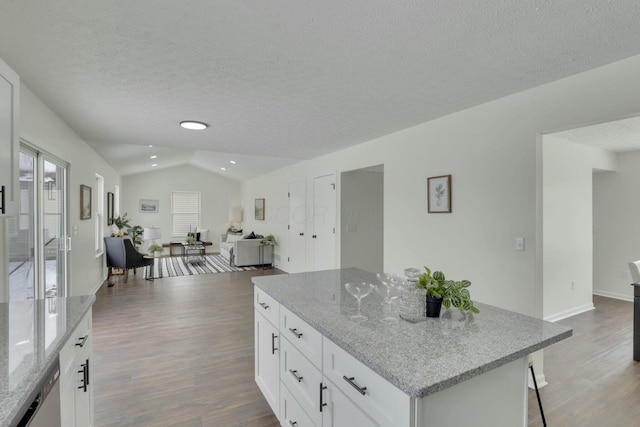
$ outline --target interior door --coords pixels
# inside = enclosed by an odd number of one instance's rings
[[[306,224],[307,220],[306,203],[306,184],[304,180],[289,183],[289,242],[288,273],[294,273],[306,271]]]
[[[320,270],[335,269],[337,266],[336,223],[337,211],[336,192],[336,174],[314,177],[313,192],[313,232],[312,236],[313,258],[313,263],[312,270],[316,271]]]

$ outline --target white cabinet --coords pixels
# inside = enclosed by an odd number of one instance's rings
[[[93,389],[91,365],[92,355],[92,333],[91,329],[92,323],[91,311],[89,311],[74,331],[69,339],[60,352],[60,368],[61,372],[60,383],[61,420],[63,427],[93,427]]]
[[[279,336],[279,332],[277,326],[279,304],[256,288],[254,293],[255,321],[254,329],[255,341],[255,381],[275,414],[279,419],[280,395],[279,364],[280,363]]]
[[[0,59],[0,218],[16,215],[18,210],[19,190],[18,185],[19,179],[18,175],[19,137],[18,125],[19,121],[19,93],[20,85],[18,75]]]
[[[380,427],[370,418],[352,401],[334,385],[326,377],[322,388],[322,404],[324,405],[322,413],[322,427],[350,427],[354,426],[363,427]]]

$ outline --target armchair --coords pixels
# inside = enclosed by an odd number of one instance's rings
[[[104,237],[106,252],[106,262],[108,269],[108,287],[114,286],[114,283],[110,282],[113,268],[125,269],[125,284],[128,279],[128,270],[137,268],[152,265],[154,261],[152,258],[146,258],[135,249],[130,239],[117,237]]]

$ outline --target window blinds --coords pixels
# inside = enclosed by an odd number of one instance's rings
[[[186,236],[189,231],[194,231],[199,227],[200,209],[200,192],[182,191],[173,191],[171,197],[172,223],[172,236],[177,237]]]

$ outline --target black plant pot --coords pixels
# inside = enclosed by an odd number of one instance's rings
[[[435,298],[430,296],[426,296],[426,317],[439,317],[441,309],[442,302],[442,298]]]

